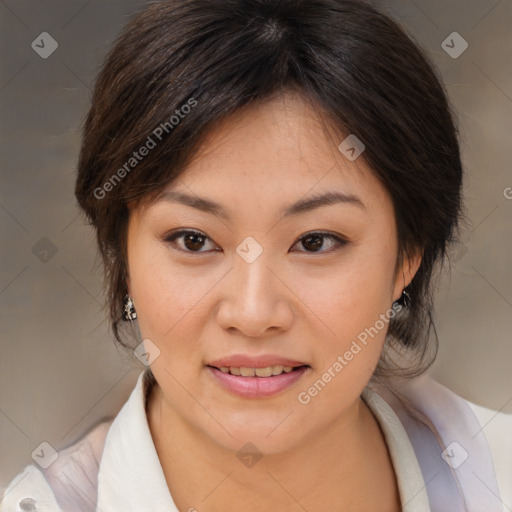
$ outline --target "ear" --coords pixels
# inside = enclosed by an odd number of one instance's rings
[[[421,263],[422,257],[422,252],[417,251],[413,254],[404,256],[402,263],[397,270],[394,287],[393,297],[393,301],[397,300],[401,297],[403,289],[408,286],[414,277]]]
[[[132,296],[131,295],[131,291],[130,278],[128,277],[126,277],[126,282],[128,293],[128,295]]]

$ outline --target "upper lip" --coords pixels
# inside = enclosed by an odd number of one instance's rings
[[[256,356],[252,356],[241,354],[235,354],[230,356],[212,361],[207,365],[218,368],[225,367],[233,367],[238,368],[242,367],[253,368],[262,368],[272,366],[296,367],[301,366],[309,366],[305,363],[276,355],[270,354]]]

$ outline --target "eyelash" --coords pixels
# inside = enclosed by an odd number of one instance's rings
[[[316,235],[321,236],[323,240],[328,239],[335,241],[338,246],[326,251],[321,250],[317,251],[298,251],[301,252],[305,252],[311,254],[329,254],[346,245],[350,242],[332,233],[319,231],[313,231],[303,235],[292,245],[295,245],[303,240]],[[198,231],[190,230],[180,230],[164,237],[163,241],[171,245],[177,239],[189,234],[198,235],[202,237],[206,240],[210,240],[209,237]],[[213,251],[193,251],[186,249],[177,248],[177,250],[191,254],[200,253],[208,253]]]

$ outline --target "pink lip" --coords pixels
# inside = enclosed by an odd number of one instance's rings
[[[280,365],[290,367],[296,367],[306,365],[306,363],[285,358],[272,354],[267,354],[259,356],[250,356],[242,354],[233,354],[235,355],[213,361],[207,364],[217,368],[226,367],[233,367],[262,368],[270,366],[276,366]]]
[[[260,398],[272,396],[290,387],[296,382],[309,370],[309,366],[302,366],[291,372],[269,377],[249,377],[237,376],[222,372],[218,369],[207,365],[208,371],[216,378],[218,382],[228,390],[236,395],[246,398]],[[245,365],[248,367],[265,367],[265,365],[255,366],[253,361],[250,365]],[[286,366],[293,366],[290,363]]]

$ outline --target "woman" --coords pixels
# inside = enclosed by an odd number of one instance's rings
[[[115,338],[147,365],[125,406],[112,422],[102,423],[43,470],[31,465],[8,486],[2,510],[109,510],[250,511],[501,511],[512,505],[511,417],[470,404],[424,374],[436,355],[435,340],[431,340],[434,280],[460,223],[462,171],[456,126],[446,94],[428,58],[394,21],[360,0],[177,0],[152,3],[129,22],[111,51],[98,78],[84,130],[76,187],[77,200],[94,228],[105,266],[109,312]],[[132,326],[132,341],[123,326]]]

